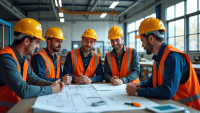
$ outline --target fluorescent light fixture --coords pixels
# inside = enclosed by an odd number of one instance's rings
[[[114,1],[110,6],[109,8],[112,9],[119,3],[118,1]]]
[[[62,0],[59,0],[59,6],[62,7]]]
[[[108,14],[105,12],[101,14],[100,18],[103,18]]]
[[[64,18],[60,18],[60,22],[63,23],[65,22]]]
[[[58,5],[57,0],[55,0],[55,6],[58,7]]]
[[[59,12],[59,17],[64,17],[64,13],[63,12]]]

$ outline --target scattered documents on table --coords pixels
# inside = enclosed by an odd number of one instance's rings
[[[98,91],[92,86],[94,85],[66,85],[62,92],[54,94],[43,96],[38,97],[35,103],[32,107],[33,108],[42,110],[46,111],[57,112],[98,112],[113,111],[136,110],[145,109],[148,105],[148,107],[153,106],[158,106],[158,104],[154,103],[155,102],[149,100],[142,97],[132,96],[128,96],[125,89],[124,90]],[[140,103],[143,105],[140,107],[136,107],[123,104],[126,102],[128,103],[135,102]],[[100,102],[102,101],[106,101],[100,106],[92,106],[92,103]],[[104,87],[108,87],[105,84]]]
[[[109,83],[110,84],[91,84],[97,91],[106,90],[125,90],[126,88],[126,84],[116,85],[118,86],[113,86],[113,85]]]

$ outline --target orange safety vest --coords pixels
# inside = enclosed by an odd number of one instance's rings
[[[72,67],[72,75],[73,75],[77,77],[81,76],[78,74],[84,75],[88,77],[90,77],[94,76],[95,72],[96,69],[99,64],[100,59],[100,55],[96,54],[93,50],[92,53],[93,53],[93,57],[91,57],[91,59],[86,71],[84,71],[84,66],[82,60],[82,58],[80,52],[80,47],[79,49],[73,50],[71,51]]]
[[[55,76],[55,68],[52,61],[51,60],[51,59],[46,52],[45,49],[42,49],[42,50],[38,52],[31,56],[31,58],[30,63],[32,60],[33,56],[38,55],[36,54],[40,54],[44,60],[45,62],[45,68],[46,70],[45,71],[46,77],[51,78],[60,78],[60,67],[61,61],[59,56],[57,54],[57,58],[58,57],[56,61],[57,61],[57,72]],[[31,62],[30,64],[32,64]]]
[[[172,52],[177,52],[183,56],[186,60],[188,64],[189,68],[189,72],[190,74],[188,79],[186,83],[182,84],[179,84],[179,85],[178,89],[176,93],[172,99],[176,101],[186,105],[197,109],[200,110],[200,87],[198,79],[195,71],[190,61],[189,57],[185,53],[178,49],[168,44],[165,49],[162,56],[158,70],[158,74],[157,76],[156,68],[156,64],[154,61],[153,74],[153,86],[155,89],[158,79],[158,86],[162,85],[163,84],[163,80],[164,76],[165,66],[164,64],[169,53]]]
[[[112,53],[111,55],[111,51],[107,53],[107,60],[111,70],[112,76],[116,76],[120,78],[120,79],[125,77],[131,73],[130,65],[132,58],[132,54],[133,48],[130,48],[126,47],[126,52],[124,53],[121,65],[121,71],[119,72],[116,62],[115,57]],[[138,78],[134,80],[131,82],[132,84],[136,83],[140,83],[139,76]]]
[[[20,101],[20,97],[19,97],[15,94],[16,93],[11,90],[13,89],[10,89],[7,85],[3,85],[5,86],[0,87],[0,112],[6,112],[13,106]],[[17,57],[16,57],[15,53],[11,47],[9,46],[5,47],[4,49],[0,50],[0,55],[4,54],[8,54],[12,55],[12,57],[16,60],[17,64],[17,69],[19,72],[19,74],[21,70],[20,69]],[[25,61],[23,67],[23,78],[22,78],[25,82],[27,77],[28,64],[26,60]]]

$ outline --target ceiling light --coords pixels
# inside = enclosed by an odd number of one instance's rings
[[[57,0],[55,0],[55,6],[58,7],[58,5]]]
[[[62,7],[62,2],[63,1],[59,0],[59,6]]]
[[[63,12],[59,12],[59,17],[64,17],[64,13]]]
[[[118,1],[114,1],[110,6],[109,8],[112,9],[119,3]]]
[[[63,23],[65,22],[64,18],[60,18],[60,22]]]
[[[108,14],[105,12],[101,14],[100,18],[103,18]]]

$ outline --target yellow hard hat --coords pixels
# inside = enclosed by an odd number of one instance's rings
[[[41,24],[37,21],[31,18],[23,18],[25,19],[21,19],[16,25],[13,30],[14,31],[15,31],[25,34],[32,36],[33,36],[42,40],[45,41],[45,40],[42,36],[42,29]]]
[[[156,18],[151,18],[153,17],[149,18],[148,18],[142,21],[139,27],[139,31],[138,29],[139,33],[140,34],[135,37],[136,39],[140,38],[140,35],[146,33],[154,31],[162,30],[166,31],[166,30],[162,21]]]
[[[96,32],[92,29],[88,29],[86,30],[85,30],[81,38],[84,37],[92,38],[96,40],[94,41],[97,41],[97,36]]]
[[[46,31],[45,36],[46,37],[51,37],[63,40],[65,40],[64,37],[64,35],[61,29],[57,27],[51,27]]]
[[[123,36],[124,35],[122,29],[120,27],[116,26],[112,26],[109,31],[108,34],[108,39],[117,39]]]

